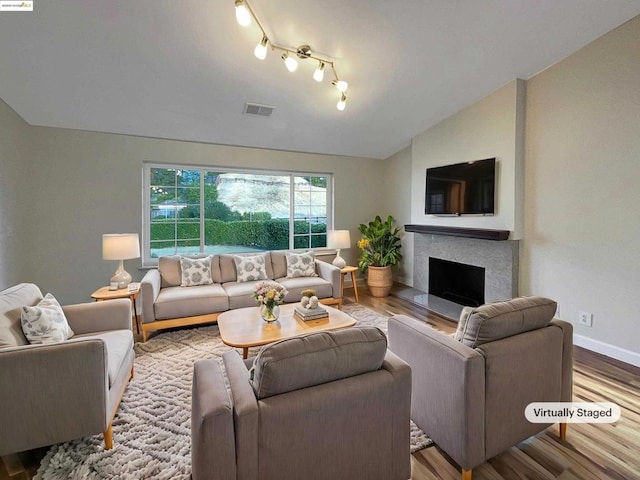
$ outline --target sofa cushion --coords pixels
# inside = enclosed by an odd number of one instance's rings
[[[475,348],[480,345],[528,331],[544,327],[550,323],[556,311],[557,305],[555,301],[542,297],[521,297],[507,301],[488,304],[472,309],[464,326],[460,341],[471,348]]]
[[[315,270],[315,260],[314,253],[310,251],[311,252],[300,253],[288,252],[286,256],[287,267],[287,271],[286,278],[309,277],[314,277],[318,276]]]
[[[253,307],[257,305],[256,299],[253,294],[254,288],[260,281],[251,281],[249,282],[229,282],[222,285],[228,296],[230,309]]]
[[[118,374],[126,357],[128,352],[132,350],[134,345],[133,335],[130,330],[115,330],[96,333],[75,335],[70,341],[73,342],[91,339],[97,339],[102,340],[105,344],[107,354],[109,387],[111,387],[116,380]]]
[[[279,278],[286,277],[287,273],[287,269],[286,256],[288,252],[284,250],[278,251],[271,251],[271,263],[273,271],[273,279]]]
[[[211,255],[200,258],[180,257],[181,277],[181,282],[180,286],[187,287],[205,285],[209,285],[213,283],[211,267],[212,257]]]
[[[70,327],[61,306],[51,293],[47,293],[43,299],[35,306],[22,306],[21,321],[22,329],[28,341],[32,344],[46,344],[62,342],[72,337],[74,333]]]
[[[219,263],[221,275],[219,283],[236,282],[237,280],[237,271],[234,257],[239,256],[253,256],[255,253],[249,254],[224,254],[220,255]],[[264,252],[260,254],[263,255],[265,259],[265,268],[268,279],[274,279],[273,270],[271,266],[271,252]]]
[[[207,314],[225,311],[229,309],[229,304],[227,295],[225,291],[220,285],[214,284],[210,285],[196,286],[187,288],[178,286],[162,288],[159,293],[154,305],[155,318],[159,320]]]
[[[375,327],[361,327],[327,332],[317,332],[282,340],[262,348],[256,357],[250,375],[250,381],[258,399],[264,398],[345,378],[380,369],[387,351],[387,339],[383,332]]]
[[[36,285],[28,283],[21,283],[0,292],[0,348],[28,345],[28,342],[22,330],[21,323],[21,319],[22,307],[34,305],[42,300],[42,293]]]
[[[319,299],[332,297],[332,284],[323,278],[317,277],[307,277],[285,278],[278,278],[276,281],[284,286],[289,291],[283,302],[290,303],[300,301],[304,290],[311,289],[315,291],[316,295]]]
[[[236,281],[241,283],[245,282],[263,280],[268,280],[266,269],[266,255],[244,256],[235,255],[234,258],[234,264],[235,262],[237,276]]]

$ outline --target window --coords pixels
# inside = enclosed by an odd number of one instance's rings
[[[307,174],[288,172],[240,171],[240,170],[145,164],[144,169],[144,265],[154,265],[160,256],[184,253],[221,253],[292,249],[304,249],[326,247],[327,225],[331,223],[332,176],[327,174]]]

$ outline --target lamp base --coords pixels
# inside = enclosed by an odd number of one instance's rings
[[[126,288],[132,280],[132,278],[130,274],[124,270],[123,261],[124,260],[120,260],[118,268],[110,280],[111,283],[117,283],[119,288]]]
[[[346,266],[346,262],[340,255],[340,249],[336,249],[336,256],[332,263],[335,266],[341,269],[345,267]]]

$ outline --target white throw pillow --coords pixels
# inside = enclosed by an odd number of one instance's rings
[[[299,254],[288,252],[286,257],[287,263],[287,278],[306,277],[314,277],[318,276],[315,270],[315,260],[313,251]]]
[[[211,268],[212,257],[211,255],[203,258],[196,258],[180,257],[181,271],[181,286],[186,287],[204,285],[209,285],[213,283]]]
[[[241,283],[250,281],[267,280],[268,278],[266,271],[266,264],[265,255],[247,256],[240,256],[234,255],[234,260],[237,272],[237,282]]]
[[[28,341],[32,344],[44,344],[57,343],[71,338],[74,334],[68,323],[61,306],[51,293],[47,293],[37,306],[26,306],[22,307],[21,320],[22,329]]]

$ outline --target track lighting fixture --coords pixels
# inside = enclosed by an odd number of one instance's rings
[[[322,81],[324,77],[324,73],[325,63],[321,61],[320,60],[318,66],[314,72],[313,76],[314,77],[312,78],[318,82],[322,82]]]
[[[309,45],[304,44],[296,48],[292,48],[274,43],[269,38],[260,22],[251,8],[247,0],[235,0],[235,9],[237,22],[243,26],[247,26],[254,20],[262,32],[262,39],[257,45],[254,50],[254,55],[261,60],[266,58],[269,44],[272,50],[279,50],[284,53],[280,56],[284,62],[286,67],[290,72],[294,72],[298,68],[298,63],[294,56],[302,60],[310,58],[318,61],[318,65],[313,74],[313,79],[318,82],[322,82],[324,78],[324,71],[326,65],[330,66],[333,73],[332,85],[336,86],[340,94],[340,98],[337,104],[337,109],[341,111],[345,109],[346,103],[346,92],[349,84],[344,80],[340,80],[337,74],[334,62],[326,58],[319,57],[313,53]]]
[[[341,97],[336,106],[336,107],[339,111],[343,111],[344,110],[346,106],[346,102],[347,98],[345,93],[343,92],[341,95]]]
[[[245,0],[235,0],[235,10],[237,22],[242,26],[248,26],[251,22],[252,16],[246,4]]]
[[[265,59],[267,54],[267,50],[268,38],[264,35],[260,43],[255,47],[254,54],[257,58],[263,60]]]

